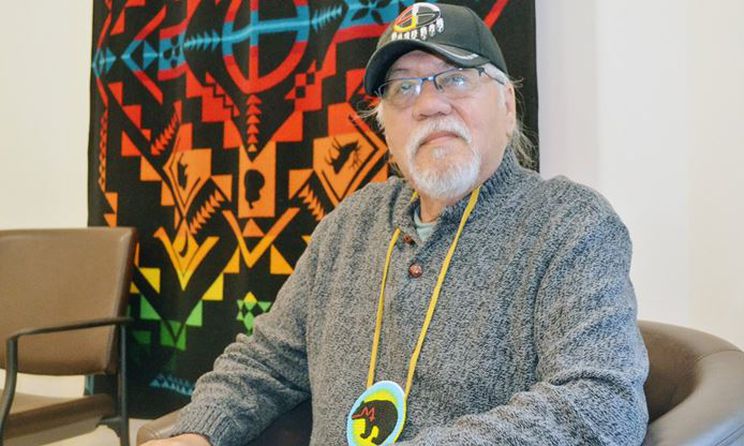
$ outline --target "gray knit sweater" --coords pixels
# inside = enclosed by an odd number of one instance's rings
[[[461,236],[421,353],[408,402],[407,422],[397,445],[497,445],[640,444],[648,421],[643,386],[647,373],[647,355],[636,324],[635,298],[628,275],[632,248],[627,231],[608,203],[595,192],[561,177],[547,181],[519,166],[511,149],[496,172],[483,186],[480,198]],[[183,410],[175,433],[196,432],[209,436],[213,445],[241,445],[253,438],[281,413],[312,397],[313,417],[312,446],[346,445],[345,419],[356,398],[365,390],[381,276],[387,245],[396,226],[413,239],[411,244],[400,238],[394,250],[388,280],[376,379],[404,383],[409,362],[442,261],[464,210],[468,198],[443,211],[430,237],[421,243],[412,222],[411,187],[393,177],[384,184],[370,184],[344,202],[317,226],[311,243],[280,292],[271,312],[256,319],[253,336],[240,335],[215,363],[215,370],[199,379],[191,403]],[[420,264],[424,274],[416,278],[409,276],[409,265]]]

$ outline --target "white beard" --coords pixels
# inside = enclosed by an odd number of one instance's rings
[[[474,187],[478,178],[481,165],[481,158],[479,152],[472,147],[472,137],[466,126],[454,118],[444,118],[436,120],[428,121],[414,129],[405,148],[410,179],[415,189],[420,193],[436,199],[445,200],[455,199],[464,195]],[[420,145],[430,134],[441,131],[451,132],[465,141],[469,150],[467,160],[445,165],[446,161],[442,161],[442,165],[434,165],[419,167],[416,163],[415,157]],[[434,147],[432,151],[432,156],[435,160],[444,160],[449,149],[445,147]]]

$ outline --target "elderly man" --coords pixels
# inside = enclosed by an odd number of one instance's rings
[[[375,113],[384,130],[392,159],[402,173],[383,184],[371,184],[346,200],[317,226],[311,243],[277,297],[273,311],[257,319],[252,337],[240,336],[215,363],[215,369],[198,380],[192,403],[183,410],[174,437],[156,444],[239,445],[258,435],[273,419],[311,397],[313,412],[312,445],[349,445],[640,444],[647,421],[643,385],[647,372],[647,357],[636,323],[635,299],[628,275],[631,246],[627,231],[608,203],[593,191],[562,178],[545,181],[516,161],[521,139],[514,92],[501,51],[486,25],[468,8],[418,3],[405,10],[381,37],[365,74],[365,89],[381,98]]]

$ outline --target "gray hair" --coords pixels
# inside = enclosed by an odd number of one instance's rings
[[[520,164],[527,168],[534,168],[537,164],[533,156],[535,145],[526,134],[524,126],[518,112],[515,121],[515,125],[508,144],[514,151]],[[518,106],[520,101],[516,97],[521,85],[520,81],[511,78],[495,66],[489,63],[483,66],[488,74],[503,85],[512,85],[515,92],[515,100]],[[363,119],[373,118],[384,135],[385,130],[383,119],[383,105],[382,101],[378,101],[376,105],[369,109],[360,111],[359,114]]]

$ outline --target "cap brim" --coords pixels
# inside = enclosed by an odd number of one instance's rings
[[[438,55],[457,66],[464,67],[470,67],[482,65],[488,63],[488,59],[472,52],[454,46],[410,39],[402,39],[388,43],[374,53],[368,62],[365,73],[364,84],[365,89],[368,94],[375,94],[383,82],[390,67],[399,57],[413,50],[420,49]]]

